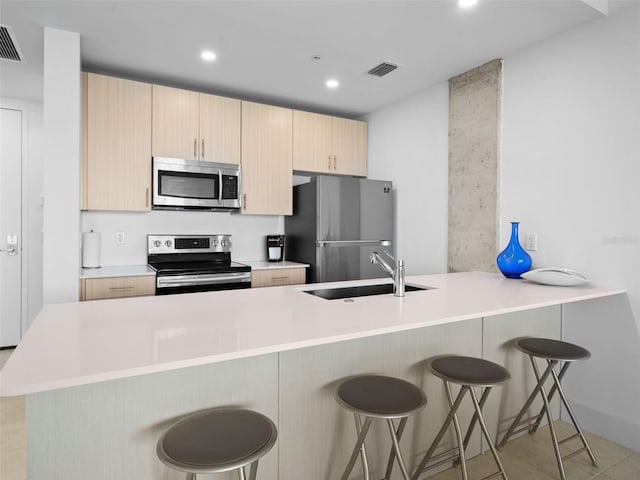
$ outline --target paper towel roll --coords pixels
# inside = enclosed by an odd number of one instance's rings
[[[82,251],[82,268],[100,268],[100,262],[101,234],[92,230],[89,232],[83,232],[82,241],[83,250]]]

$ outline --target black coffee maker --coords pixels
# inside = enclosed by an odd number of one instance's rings
[[[272,262],[276,262],[283,261],[284,257],[284,235],[275,234],[273,235],[266,235],[266,253],[268,261]]]

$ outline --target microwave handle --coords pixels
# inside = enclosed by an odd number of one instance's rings
[[[223,179],[222,174],[222,170],[219,169],[218,171],[219,179],[219,183],[218,202],[220,203],[222,200]]]

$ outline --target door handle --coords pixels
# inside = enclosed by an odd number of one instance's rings
[[[8,255],[12,256],[16,255],[17,252],[15,248],[11,248],[7,249],[0,249],[0,252],[7,252],[8,254]]]

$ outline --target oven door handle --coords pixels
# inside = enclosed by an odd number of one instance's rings
[[[237,273],[201,275],[158,276],[156,284],[158,288],[179,287],[183,286],[209,284],[222,284],[240,282],[251,282],[251,272],[239,272]]]
[[[223,195],[223,178],[222,171],[220,168],[218,171],[218,181],[219,183],[218,188],[219,186],[218,193],[218,200],[219,204],[221,204]]]

